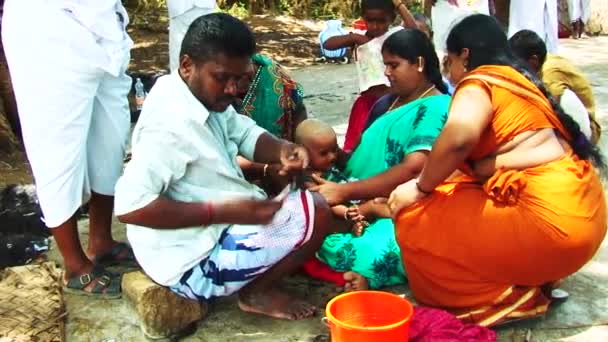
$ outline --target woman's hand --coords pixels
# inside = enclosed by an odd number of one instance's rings
[[[317,175],[313,174],[312,176],[313,180],[319,185],[313,187],[309,189],[310,191],[317,192],[324,197],[327,202],[330,206],[340,205],[348,200],[347,195],[344,193],[342,185],[334,182],[328,181],[324,179]]]
[[[496,169],[496,157],[487,157],[489,158],[482,159],[473,163],[473,173],[477,178],[481,179],[485,179],[489,178],[495,174],[497,170]]]
[[[416,203],[428,195],[421,192],[419,189],[417,184],[418,180],[417,179],[413,179],[399,186],[392,192],[388,201],[388,205],[392,216],[394,220],[400,212],[404,209]]]

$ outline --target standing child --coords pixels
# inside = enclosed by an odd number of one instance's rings
[[[376,101],[388,92],[390,83],[384,74],[384,66],[382,61],[381,48],[384,40],[399,28],[389,29],[395,19],[398,12],[402,19],[405,27],[417,27],[416,22],[407,8],[400,0],[363,0],[361,5],[363,17],[367,25],[367,31],[357,31],[344,35],[330,38],[324,44],[324,49],[333,50],[352,46],[355,50],[355,60],[359,77],[360,95],[356,100],[352,107],[343,150],[349,151],[353,150],[359,140],[367,121],[369,111]]]

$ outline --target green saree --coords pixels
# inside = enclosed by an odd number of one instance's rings
[[[251,117],[259,126],[276,136],[293,142],[294,137],[297,111],[303,106],[303,92],[302,87],[291,78],[280,65],[276,63],[266,56],[259,54],[253,56],[253,61],[258,68],[253,80],[245,97],[238,111],[242,114]]]
[[[436,95],[417,100],[386,113],[377,119],[362,135],[361,142],[352,155],[347,164],[345,176],[350,179],[365,179],[381,173],[402,162],[405,156],[416,151],[429,151],[440,133],[447,118],[450,97],[446,95]],[[317,255],[319,259],[335,270],[341,272],[352,271],[363,275],[368,281],[371,289],[406,283],[406,275],[402,265],[399,248],[395,240],[394,227],[392,219],[378,219],[369,226],[361,237],[356,237],[350,233],[333,234],[327,237]]]

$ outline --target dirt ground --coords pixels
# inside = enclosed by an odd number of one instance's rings
[[[353,65],[338,66],[330,65],[310,66],[315,55],[316,47],[317,24],[288,19],[261,17],[252,21],[263,49],[273,49],[274,55],[283,58],[282,62],[294,68],[292,75],[304,86],[307,106],[313,115],[330,123],[343,135],[346,125],[349,110],[357,91],[356,72]],[[584,268],[565,282],[564,287],[572,295],[569,300],[551,310],[547,317],[498,329],[500,341],[608,341],[608,244],[604,243],[598,255]],[[202,322],[194,335],[187,337],[183,341],[316,341],[327,333],[319,317],[299,322],[280,321],[243,313],[237,309],[234,298],[228,298],[215,304],[208,318]],[[125,301],[92,300],[85,297],[66,295],[67,311],[67,341],[145,341],[134,312]],[[577,62],[589,77],[594,87],[598,103],[600,121],[604,127],[608,127],[608,60],[608,36],[578,41],[562,40],[561,53]],[[156,72],[163,69],[168,63],[166,52],[166,34],[135,32],[133,36],[136,44],[133,54],[132,70]],[[298,277],[286,280],[286,286],[322,307],[337,292],[333,286]],[[31,182],[27,163],[21,155],[0,162],[0,185],[16,182]],[[115,237],[125,239],[125,226],[116,222],[114,226]],[[81,221],[79,229],[83,244],[87,238],[87,221]],[[62,261],[54,245],[48,256],[53,260]],[[405,286],[391,289],[396,292],[407,294],[409,289]],[[603,152],[608,150],[608,138],[604,137],[601,143]],[[288,35],[297,28],[304,31],[292,36]]]
[[[283,16],[260,15],[244,19],[253,29],[256,36],[259,51],[270,56],[287,67],[300,67],[313,64],[319,52],[318,35],[323,27],[323,23],[310,20],[300,20]],[[154,73],[166,70],[169,62],[168,51],[168,34],[164,26],[154,25],[145,25],[146,29],[139,29],[133,28],[128,31],[134,41],[135,45],[131,52],[132,56],[131,70],[143,73]],[[164,22],[166,18],[160,17],[156,19]],[[138,23],[138,27],[145,26]]]
[[[245,20],[253,29],[257,40],[259,51],[270,56],[287,67],[294,68],[312,65],[319,50],[317,41],[319,32],[323,29],[323,23],[309,20],[302,20],[281,16],[264,16],[252,16]],[[133,18],[134,24],[128,31],[135,44],[131,52],[131,63],[129,67],[129,72],[137,74],[154,74],[167,72],[169,60],[168,53],[167,17],[157,13],[144,18],[138,17]],[[32,178],[27,159],[23,153],[16,153],[12,155],[0,157],[0,186],[17,183],[32,183]]]

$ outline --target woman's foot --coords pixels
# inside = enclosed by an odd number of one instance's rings
[[[368,290],[369,288],[368,282],[366,278],[359,274],[354,272],[345,272],[344,275],[344,279],[346,282],[344,289],[345,292],[360,291]]]
[[[304,301],[296,299],[289,295],[276,289],[266,291],[257,293],[246,293],[242,291],[239,294],[239,299],[238,303],[241,310],[248,312],[260,314],[275,318],[291,320],[299,320],[311,317],[316,314],[316,307]]]

